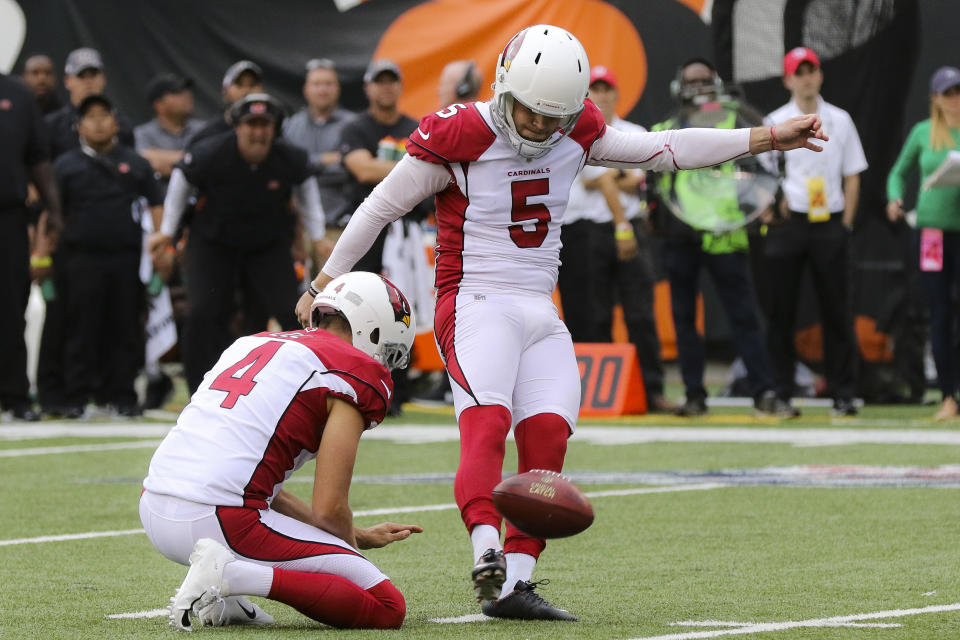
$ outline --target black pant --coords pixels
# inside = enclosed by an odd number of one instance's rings
[[[699,291],[699,274],[701,266],[705,267],[713,280],[728,320],[734,344],[747,369],[751,396],[756,396],[774,387],[770,359],[764,344],[749,267],[749,259],[746,253],[713,254],[702,251],[699,246],[683,244],[665,244],[664,249],[664,263],[669,276],[672,312],[677,338],[677,346],[682,376],[688,399],[706,398],[703,382],[705,363],[704,342],[695,327],[697,295]]]
[[[194,233],[189,239],[187,251],[187,299],[189,308],[184,328],[183,345],[183,360],[189,389],[192,394],[201,383],[204,375],[216,362],[222,352],[235,338],[228,328],[234,309],[235,295],[239,287],[243,301],[244,320],[243,333],[253,333],[266,330],[268,320],[272,317],[286,330],[299,328],[293,309],[298,298],[297,281],[290,252],[291,240],[287,236],[257,248],[238,248],[217,243]]]
[[[622,307],[630,341],[635,347],[640,365],[647,397],[662,395],[664,377],[661,356],[661,348],[654,315],[654,280],[648,238],[639,220],[634,220],[633,225],[638,246],[638,255],[625,263],[618,259],[614,223],[594,223],[592,260],[590,261],[595,272],[594,286],[597,304],[594,315],[596,325],[595,334],[601,337],[601,342],[612,342],[613,305],[618,299]]]
[[[595,275],[593,241],[596,224],[587,220],[579,220],[569,224],[562,225],[560,258],[561,264],[558,275],[558,285],[565,324],[570,332],[574,342],[602,342],[609,331],[598,333],[596,315],[598,303],[595,298]]]
[[[66,267],[67,293],[66,299],[65,384],[67,404],[71,406],[83,406],[91,399],[100,404],[113,404],[124,407],[135,406],[137,401],[134,380],[143,361],[144,341],[141,318],[144,302],[144,289],[139,277],[140,252],[136,249],[112,250],[87,250],[68,248],[60,253]]]
[[[27,354],[24,336],[26,311],[30,288],[29,263],[29,246],[27,230],[27,210],[18,208],[10,210],[0,210],[0,351],[3,355],[3,363],[0,367],[0,407],[5,409],[21,407],[28,404],[29,384],[27,374]]]
[[[920,273],[920,278],[927,303],[930,310],[930,336],[932,351],[937,371],[938,385],[944,398],[955,397],[960,387],[960,352],[957,347],[956,324],[958,313],[954,295],[956,286],[960,283],[960,232],[943,231],[943,267],[941,271],[935,272],[924,271]],[[918,247],[920,234],[917,234]]]
[[[795,332],[798,292],[804,267],[809,264],[820,309],[823,338],[825,374],[829,393],[835,399],[848,400],[854,397],[856,385],[857,356],[850,301],[848,295],[848,255],[849,231],[842,225],[840,214],[833,214],[830,220],[818,223],[808,223],[806,213],[791,212],[790,218],[785,223],[770,226],[766,239],[764,260],[767,272],[774,275],[770,283],[768,318],[768,345],[774,365],[777,392],[780,397],[789,398],[793,392],[795,363]]]

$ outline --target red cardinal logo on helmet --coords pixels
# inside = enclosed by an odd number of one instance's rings
[[[383,278],[387,289],[389,298],[394,311],[395,320],[404,324],[405,326],[410,327],[411,314],[411,310],[408,302],[398,288],[385,278]]]

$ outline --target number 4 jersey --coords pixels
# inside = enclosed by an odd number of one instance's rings
[[[328,399],[336,398],[351,404],[362,414],[369,429],[382,422],[393,394],[392,380],[386,368],[345,341],[319,328],[279,333],[263,333],[238,339],[224,352],[215,366],[211,369],[152,458],[144,487],[149,491],[211,505],[265,508],[282,483],[297,469],[316,456],[327,416]]]

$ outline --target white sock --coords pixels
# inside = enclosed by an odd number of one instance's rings
[[[474,553],[474,562],[478,561],[482,554],[487,550],[491,548],[499,550],[502,549],[500,538],[500,531],[496,528],[490,525],[479,524],[475,526],[472,530],[470,535]]]
[[[223,576],[231,595],[249,595],[267,597],[272,586],[274,568],[238,559],[225,565]]]
[[[519,579],[527,582],[531,581],[534,568],[535,568],[536,560],[533,556],[521,553],[508,553],[505,555],[507,564],[506,577],[503,587],[502,598],[514,590],[514,586]]]

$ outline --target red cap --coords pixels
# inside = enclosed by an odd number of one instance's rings
[[[602,81],[614,88],[618,87],[616,76],[613,71],[601,65],[592,66],[590,75],[589,84],[591,87],[595,82]]]
[[[820,62],[818,57],[812,49],[800,46],[793,49],[786,54],[783,61],[784,71],[784,77],[789,76],[794,74],[801,63],[808,62],[818,69],[820,68]]]

